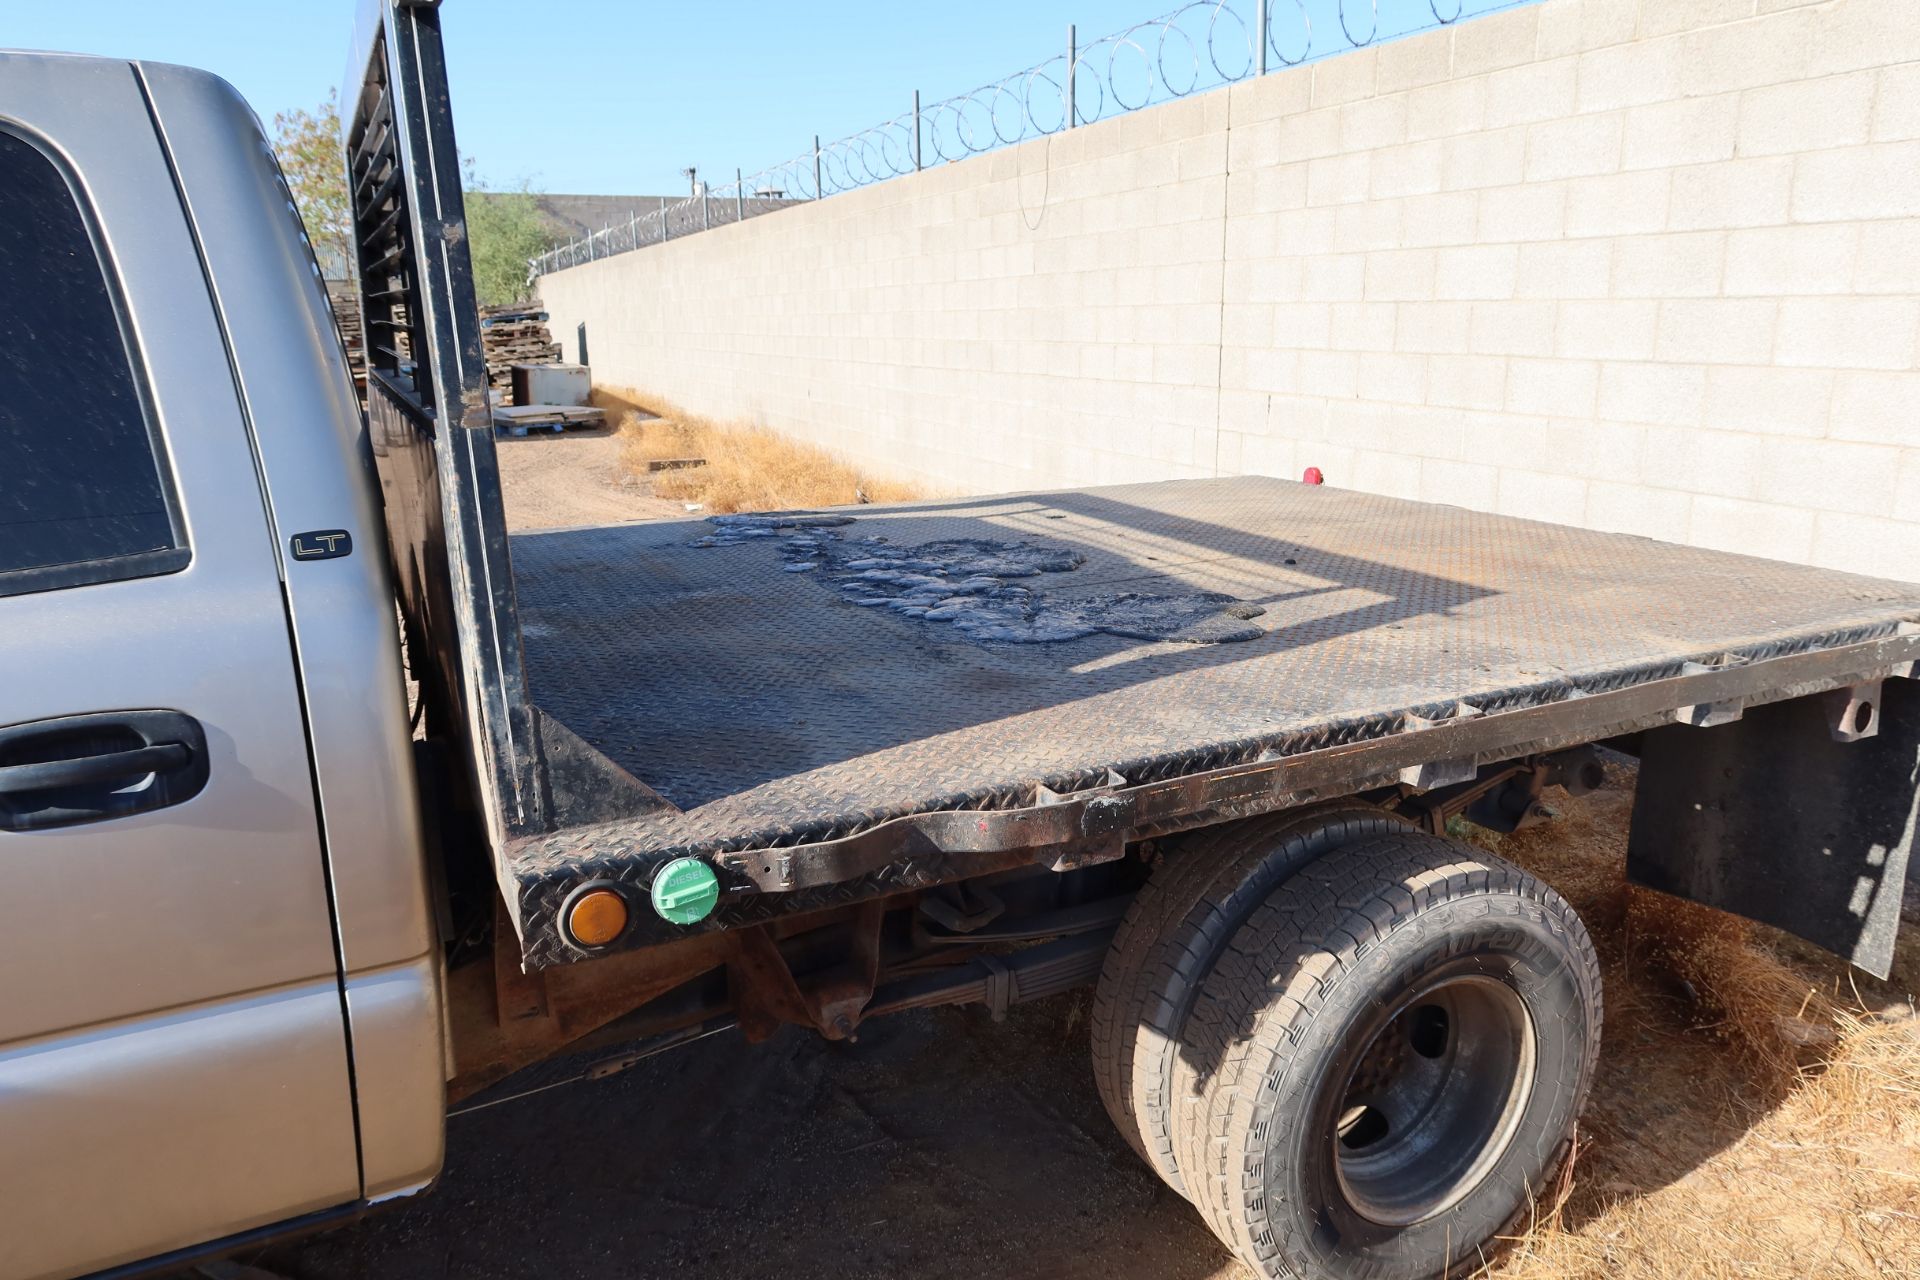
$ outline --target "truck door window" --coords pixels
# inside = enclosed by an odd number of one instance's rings
[[[186,565],[189,553],[141,372],[114,290],[74,185],[46,151],[18,135],[0,128],[0,596],[174,571]]]

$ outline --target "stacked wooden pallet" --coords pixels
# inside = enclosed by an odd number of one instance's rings
[[[332,311],[342,339],[350,369],[357,387],[364,398],[366,382],[366,363],[359,301],[352,282],[343,280],[327,280],[325,284]]]
[[[558,363],[561,358],[561,346],[553,341],[546,324],[547,314],[543,311],[520,308],[486,308],[481,312],[481,333],[490,386],[497,394],[497,403],[512,404],[512,367],[516,364]]]

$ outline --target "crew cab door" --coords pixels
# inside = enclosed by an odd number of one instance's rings
[[[141,85],[126,62],[0,54],[0,1277],[70,1276],[357,1200],[361,1187],[328,880],[276,550],[215,310]]]

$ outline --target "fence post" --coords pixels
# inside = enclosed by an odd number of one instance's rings
[[[919,172],[922,168],[921,115],[921,92],[917,89],[913,93],[913,158],[915,171]]]
[[[1269,0],[1258,0],[1256,8],[1256,31],[1255,36],[1257,47],[1255,64],[1256,74],[1263,75],[1267,72],[1267,58],[1269,11]]]
[[[703,217],[703,229],[711,229],[711,212],[709,191],[703,186],[701,194]]]
[[[814,139],[813,162],[815,186],[815,199],[821,198],[823,194],[821,182],[821,149],[819,135],[815,134]]]
[[[637,236],[637,211],[630,205],[629,231],[630,249],[635,250],[639,247]]]
[[[1075,82],[1077,63],[1077,42],[1075,26],[1070,23],[1067,30],[1067,62],[1065,80],[1065,128],[1073,128],[1077,123],[1077,105],[1075,99]]]
[[[736,167],[736,221],[744,221],[744,183],[741,169]]]

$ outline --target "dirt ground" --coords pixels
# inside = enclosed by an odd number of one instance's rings
[[[612,427],[599,430],[531,434],[525,437],[498,437],[497,453],[509,527],[513,531],[665,518],[686,518],[683,503],[653,497],[644,483],[628,479],[620,463],[621,441]]]
[[[869,1023],[856,1043],[836,1045],[794,1030],[753,1048],[729,1032],[655,1058],[605,1081],[569,1083],[450,1119],[445,1173],[433,1193],[347,1228],[245,1260],[294,1280],[389,1280],[681,1276],[744,1280],[860,1277],[1241,1280],[1246,1276],[1178,1195],[1166,1189],[1124,1145],[1099,1104],[1088,1060],[1087,993],[1014,1008],[1001,1024],[971,1007],[918,1012]],[[1583,911],[1601,944],[1608,985],[1606,1041],[1562,1226],[1598,1264],[1561,1270],[1502,1263],[1494,1275],[1737,1275],[1747,1270],[1736,1257],[1687,1253],[1684,1229],[1659,1261],[1636,1253],[1635,1213],[1701,1214],[1747,1232],[1740,1200],[1761,1170],[1805,1178],[1825,1194],[1844,1172],[1832,1156],[1780,1129],[1801,1081],[1757,1066],[1686,984],[1636,946],[1621,873],[1632,773],[1616,769],[1609,790],[1564,804],[1565,820],[1498,842],[1500,851],[1552,881]],[[578,436],[501,442],[511,524],[520,529],[685,513],[618,481],[612,437]],[[1890,1274],[1920,1263],[1920,1218],[1884,1205],[1814,1200],[1818,1212],[1771,1211],[1756,1235],[1783,1234],[1786,1262],[1764,1274]],[[1867,1007],[1894,1010],[1920,983],[1920,949],[1910,937],[1891,984],[1876,984],[1799,948],[1781,951],[1790,979],[1839,997],[1856,984]],[[1865,1253],[1818,1245],[1842,1212],[1853,1231],[1884,1208],[1893,1214]],[[1920,1183],[1920,1152],[1872,1155],[1905,1166]],[[522,1086],[559,1080],[579,1064],[560,1063]]]

